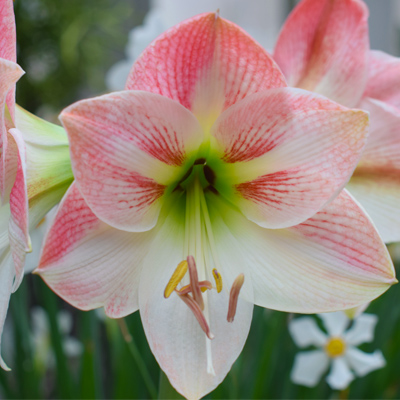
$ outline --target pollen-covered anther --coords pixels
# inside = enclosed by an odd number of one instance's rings
[[[187,294],[183,294],[185,295],[179,295],[179,296],[185,303],[193,313],[197,320],[201,328],[209,339],[211,340],[215,337],[214,336],[211,332],[209,326],[205,317],[197,302],[189,295]]]
[[[222,278],[218,271],[214,268],[212,271],[213,275],[216,285],[217,292],[219,293],[221,292],[223,287]]]
[[[187,258],[188,267],[190,280],[190,283],[192,291],[193,298],[195,301],[199,306],[201,310],[204,310],[204,303],[200,286],[199,284],[198,275],[196,264],[193,256],[189,255]]]
[[[188,270],[188,263],[185,259],[183,261],[179,263],[173,274],[170,279],[165,289],[164,293],[164,297],[167,298],[171,295],[181,281]]]
[[[233,284],[230,291],[229,303],[227,317],[227,321],[229,322],[233,322],[236,312],[239,295],[239,294],[244,282],[244,274],[239,274],[241,275],[238,275]]]

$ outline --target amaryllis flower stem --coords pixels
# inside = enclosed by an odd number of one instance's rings
[[[117,320],[121,331],[122,336],[127,344],[129,350],[134,359],[142,377],[147,389],[149,392],[152,399],[157,399],[158,396],[156,387],[153,381],[144,361],[138,349],[133,337],[130,333],[127,325],[125,320],[122,318]]]

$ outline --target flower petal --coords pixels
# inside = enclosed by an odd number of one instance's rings
[[[350,329],[345,333],[344,337],[346,342],[350,345],[357,346],[363,343],[368,342],[372,342],[374,337],[374,333],[375,327],[378,321],[378,316],[371,314],[362,314],[355,318],[354,322]]]
[[[363,97],[370,97],[390,104],[400,109],[400,94],[398,88],[400,84],[400,58],[392,56],[380,51],[370,51],[368,80],[366,89]]]
[[[218,250],[223,253],[230,252],[229,258],[239,265],[246,266],[251,273],[255,304],[268,308],[291,312],[312,313],[334,311],[353,307],[367,302],[383,293],[395,282],[393,266],[386,248],[368,217],[347,192],[343,191],[338,198],[323,210],[302,224],[287,229],[277,230],[264,229],[248,220],[237,210],[219,196],[209,194],[214,207],[210,211],[215,239],[219,244]],[[230,236],[226,235],[226,230],[230,231]]]
[[[345,357],[347,361],[356,374],[361,377],[367,375],[368,373],[381,368],[385,366],[386,362],[382,352],[377,350],[373,353],[365,353],[358,349],[354,347],[350,347],[347,351]]]
[[[168,185],[178,181],[186,173],[185,164],[191,159],[195,160],[196,152],[203,139],[201,128],[195,117],[177,102],[152,93],[133,91],[125,91],[79,102],[65,109],[60,117],[70,139],[72,165],[77,183],[86,201],[96,215],[105,222],[119,229],[130,231],[144,231],[152,228],[156,224],[161,205],[161,199]]]
[[[214,336],[214,340],[207,339],[194,315],[175,292],[166,300],[163,295],[165,288],[177,265],[184,257],[184,219],[178,202],[174,210],[170,212],[163,226],[152,245],[152,249],[145,261],[140,283],[140,293],[139,297],[141,318],[150,347],[158,362],[176,390],[187,398],[196,399],[201,398],[215,388],[224,378],[241,351],[248,335],[252,316],[253,304],[240,298],[233,323],[226,322],[229,299],[229,282],[223,272],[220,273],[224,280],[224,289],[220,294],[215,290],[207,291],[204,295],[205,309],[204,313],[209,322],[209,326]],[[250,280],[245,280],[244,286],[250,285]],[[199,277],[203,274],[204,270],[199,270]]]
[[[346,314],[341,311],[330,313],[324,313],[318,314],[322,321],[329,335],[334,337],[338,336],[342,336],[348,325],[349,325],[350,321]]]
[[[126,89],[144,90],[159,94],[178,101],[184,106],[193,111],[202,123],[210,126],[220,112],[249,94],[270,88],[286,86],[284,77],[270,55],[246,33],[234,24],[221,18],[214,12],[196,16],[170,29],[153,42],[143,53],[133,66],[127,81]]]
[[[16,61],[16,35],[13,2],[12,0],[3,0],[0,5],[0,58],[15,63]],[[15,87],[11,86],[10,90],[8,91],[6,103],[13,119],[14,114],[15,94]],[[1,68],[0,66],[0,80],[3,78]],[[4,61],[0,60],[0,63]],[[1,93],[0,97],[2,97]]]
[[[349,110],[323,97],[299,89],[281,88],[250,96],[225,111],[215,123],[212,133],[216,139],[224,165],[216,167],[221,171],[217,177],[216,188],[238,206],[249,219],[266,228],[285,228],[302,222],[313,215],[339,193],[351,175],[364,147],[368,125],[368,115],[360,110]],[[230,182],[231,188],[226,189]]]
[[[291,372],[291,379],[294,383],[305,386],[309,387],[313,387],[317,385],[321,378],[328,368],[329,364],[329,359],[325,353],[321,350],[315,350],[313,351],[301,352],[296,355],[293,368]]]
[[[139,279],[143,258],[148,250],[148,246],[151,240],[152,233],[130,233],[114,229],[97,218],[86,204],[75,184],[73,183],[61,203],[52,225],[46,237],[39,266],[36,271],[59,296],[79,309],[87,310],[104,306],[106,314],[117,319],[138,310],[138,293]]]
[[[0,176],[0,189],[2,200],[7,199],[15,179],[15,171],[17,163],[17,159],[11,159],[7,154],[8,141],[7,132],[8,128],[10,128],[10,121],[6,119],[6,99],[8,94],[23,73],[22,69],[17,64],[0,58],[0,135],[1,162],[0,169],[1,167]],[[13,114],[13,104],[11,108],[7,108],[9,113]]]
[[[289,331],[293,339],[297,346],[302,348],[307,347],[311,345],[315,345],[321,347],[326,343],[327,337],[320,329],[313,318],[309,317],[303,317],[299,318],[295,318],[289,322]]]
[[[1,250],[0,257],[0,343],[4,325],[8,309],[10,297],[12,292],[13,282],[15,275],[15,270],[10,252],[7,247]],[[8,371],[11,369],[6,365],[0,354],[0,367]]]
[[[353,108],[362,96],[366,82],[369,45],[367,20],[368,12],[366,5],[360,0],[302,0],[287,20],[279,36],[274,53],[274,57],[288,81],[289,85],[302,88],[322,94],[340,103]]]
[[[9,238],[16,274],[13,290],[14,291],[18,288],[22,280],[24,273],[24,268],[26,252],[32,251],[29,233],[28,208],[28,199],[26,177],[26,162],[25,145],[21,133],[15,128],[9,130],[9,134],[7,152],[7,157],[18,159],[18,164],[14,183],[9,198],[10,207]]]
[[[331,370],[326,379],[326,380],[332,389],[343,390],[347,388],[350,383],[354,378],[354,376],[350,370],[348,365],[344,357],[340,357],[332,360],[332,366]]]

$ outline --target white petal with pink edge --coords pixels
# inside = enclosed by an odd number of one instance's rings
[[[130,231],[143,231],[151,229],[156,224],[161,205],[161,199],[168,185],[179,180],[186,172],[182,168],[190,160],[194,161],[198,149],[203,139],[201,127],[193,115],[177,102],[156,94],[137,91],[124,91],[76,103],[64,110],[60,117],[70,139],[72,166],[77,183],[85,199],[95,214],[105,222],[119,229]]]
[[[235,252],[238,265],[246,265],[251,274],[255,304],[282,311],[307,313],[328,312],[354,307],[376,298],[396,282],[394,268],[386,248],[368,217],[348,193],[344,190],[335,201],[304,223],[287,229],[275,230],[264,229],[248,220],[219,196],[213,199],[214,208],[210,212],[215,237],[219,244],[219,251],[224,253],[226,241],[230,242],[229,253]],[[219,226],[225,224],[232,234],[229,238],[218,234]]]
[[[221,111],[249,94],[270,88],[286,86],[284,77],[269,54],[245,32],[234,24],[221,18],[214,12],[194,17],[170,29],[153,42],[143,53],[133,66],[127,81],[126,89],[143,90],[154,92],[178,101],[193,112],[203,124],[210,126]]]
[[[362,111],[347,109],[321,96],[300,89],[282,88],[252,95],[226,110],[215,123],[212,133],[216,140],[216,145],[225,164],[217,167],[221,170],[217,177],[216,188],[238,206],[249,219],[266,228],[285,228],[302,222],[309,218],[335,197],[348,181],[360,157],[365,144],[368,126],[368,115]]]
[[[103,306],[110,317],[119,318],[138,310],[138,288],[142,262],[152,238],[152,233],[131,233],[114,229],[98,219],[92,212],[85,201],[74,183],[68,191],[61,203],[52,225],[46,237],[38,269],[35,272],[40,274],[47,284],[63,299],[79,309],[88,310]]]
[[[322,94],[340,103],[353,108],[362,96],[366,85],[369,48],[368,27],[367,23],[368,11],[366,6],[361,0],[303,0],[295,9],[288,18],[279,36],[274,53],[274,57],[288,81],[289,85],[299,87]]]
[[[187,398],[199,399],[215,388],[224,378],[241,351],[248,335],[252,316],[253,304],[240,298],[233,323],[227,323],[227,315],[229,299],[230,276],[219,270],[223,280],[225,290],[219,293],[215,290],[207,291],[204,295],[205,308],[204,312],[214,339],[209,341],[193,314],[175,292],[165,300],[164,290],[176,266],[184,257],[184,221],[177,206],[168,216],[159,232],[145,261],[141,278],[139,299],[141,318],[150,347],[161,367],[176,390]],[[246,279],[249,275],[245,273],[245,284],[251,286],[251,281]],[[201,276],[205,271],[198,271]],[[250,287],[247,292],[252,292]]]
[[[400,108],[400,93],[399,89],[400,81],[400,58],[392,56],[380,51],[370,51],[368,80],[366,89],[363,97],[369,97],[380,100],[398,108]]]

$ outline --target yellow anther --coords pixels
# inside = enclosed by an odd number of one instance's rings
[[[222,278],[218,271],[214,268],[212,271],[216,284],[216,288],[218,293],[220,293],[222,290],[223,285],[222,280]]]
[[[325,350],[328,356],[332,358],[334,358],[343,355],[346,349],[346,344],[342,338],[338,337],[334,337],[330,338],[325,346]]]
[[[185,261],[180,262],[175,270],[166,287],[164,293],[164,298],[168,298],[176,288],[188,270],[188,264],[186,260],[183,260]]]

